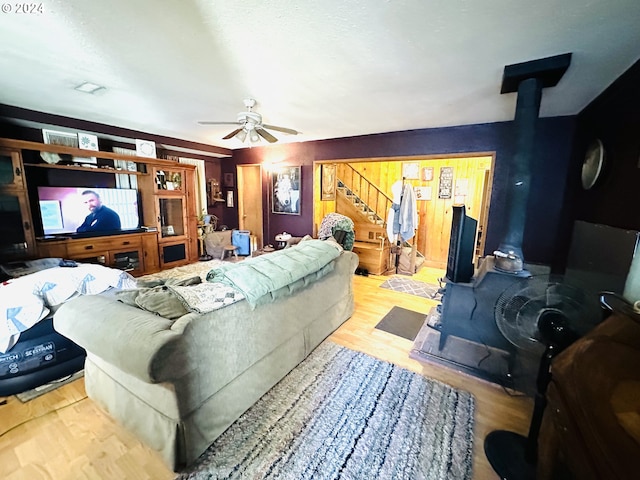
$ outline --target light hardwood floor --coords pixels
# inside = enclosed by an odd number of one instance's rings
[[[83,380],[81,379],[24,404],[15,397],[6,398],[6,404],[0,406],[0,478],[7,480],[112,479],[159,480],[175,478],[175,474],[162,464],[158,456],[115,422],[86,397]],[[506,429],[526,435],[533,405],[530,398],[505,392],[502,388],[439,366],[424,365],[407,357],[413,342],[375,329],[375,325],[395,305],[426,314],[438,302],[411,295],[378,288],[387,277],[379,276],[354,276],[356,307],[355,314],[328,339],[339,344],[368,354],[473,393],[476,400],[474,448],[474,479],[498,479],[486,459],[483,448],[484,437],[494,429]],[[443,271],[424,267],[412,278],[436,284]]]

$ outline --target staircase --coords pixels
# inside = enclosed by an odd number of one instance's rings
[[[337,190],[340,199],[346,200],[346,203],[352,207],[351,209],[358,217],[361,221],[365,221],[371,223],[372,225],[385,226],[385,220],[379,213],[374,210],[361,198],[340,179],[338,177],[337,182]]]
[[[391,258],[391,242],[387,239],[386,228],[386,216],[393,203],[392,199],[348,164],[341,164],[338,170],[336,204],[336,212],[347,216],[353,220],[355,225],[355,239],[353,251],[359,255],[361,269],[365,269],[370,273],[380,276],[396,266]],[[416,266],[421,265],[424,260],[424,256],[416,251]],[[407,247],[403,247],[403,253]]]
[[[391,198],[358,172],[350,164],[340,164],[338,170],[338,192],[342,193],[351,203],[358,210],[358,214],[362,216],[371,223],[384,227],[386,217],[387,213],[393,202]]]

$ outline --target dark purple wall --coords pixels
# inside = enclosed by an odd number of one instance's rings
[[[317,160],[424,155],[441,155],[461,153],[495,152],[494,182],[488,223],[486,233],[486,253],[492,253],[502,239],[506,211],[505,198],[505,185],[509,178],[509,167],[514,147],[513,122],[496,123],[399,132],[302,143],[274,145],[234,151],[232,159],[221,162],[222,173],[235,173],[235,165],[278,161],[288,165],[302,166],[301,216],[268,213],[269,180],[266,171],[263,181],[265,239],[272,244],[275,235],[283,230],[298,236],[313,232],[313,193],[312,188],[313,162]],[[532,167],[532,183],[523,243],[523,251],[527,262],[548,264],[558,257],[557,245],[566,243],[567,225],[572,223],[572,213],[564,207],[571,203],[565,194],[569,169],[575,167],[575,157],[571,158],[572,145],[575,128],[575,117],[558,117],[539,121],[536,155]],[[115,133],[133,138],[139,133],[82,121],[22,109],[0,104],[0,116],[46,122],[98,132]],[[4,121],[1,125],[5,137],[39,140],[39,131],[21,128]],[[238,227],[237,208],[230,208],[219,204],[213,213],[221,217],[221,222],[232,228]],[[189,146],[216,151],[217,147],[190,144]],[[233,189],[237,206],[237,184]],[[170,145],[182,141],[171,139]]]
[[[513,121],[497,123],[410,131],[292,144],[275,145],[234,151],[233,161],[223,167],[232,172],[235,164],[261,163],[277,160],[286,165],[302,165],[302,203],[300,216],[270,214],[265,207],[265,238],[271,239],[284,230],[299,236],[313,231],[313,161],[317,160],[422,155],[487,152],[496,152],[491,205],[486,234],[486,253],[492,252],[498,245],[502,237],[506,212],[505,197],[505,185],[509,178],[509,167],[514,151]],[[535,159],[532,166],[532,183],[523,244],[525,260],[534,263],[550,263],[554,257],[554,247],[557,241],[565,200],[565,188],[575,126],[575,117],[558,117],[539,121]],[[237,210],[227,208],[225,220],[237,226]],[[262,185],[265,200],[268,192],[268,182],[266,176]]]
[[[578,116],[578,129],[576,155],[574,159],[572,181],[570,186],[575,193],[573,205],[575,219],[633,230],[640,230],[640,87],[640,61],[638,61]],[[580,187],[580,167],[588,142],[595,138],[601,138],[606,152],[606,165],[603,178],[590,190],[586,191]]]

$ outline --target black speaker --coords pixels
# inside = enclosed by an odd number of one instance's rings
[[[477,220],[466,215],[464,205],[454,205],[447,265],[446,277],[451,281],[455,283],[469,283],[474,273],[473,257],[475,252],[476,242]]]

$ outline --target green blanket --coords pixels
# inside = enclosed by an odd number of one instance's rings
[[[300,243],[293,247],[248,259],[239,263],[228,263],[211,270],[206,276],[207,282],[220,282],[233,287],[242,292],[249,303],[253,307],[265,301],[265,295],[269,295],[268,300],[274,299],[303,287],[329,273],[333,268],[332,260],[338,257],[340,253],[336,247],[327,242],[319,240],[308,240]]]

